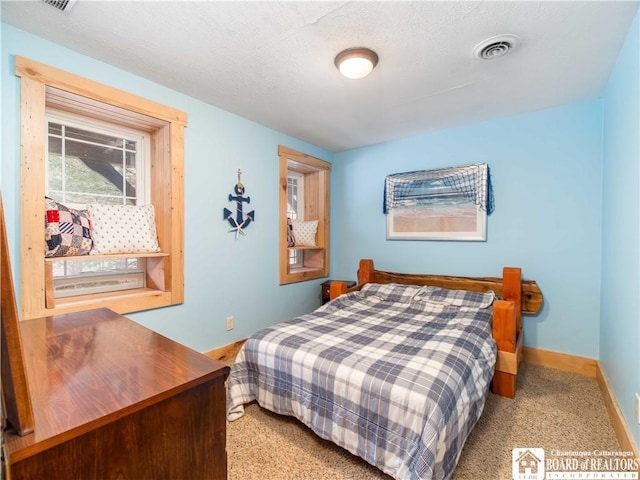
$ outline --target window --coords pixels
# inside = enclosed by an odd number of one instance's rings
[[[329,276],[329,197],[331,164],[327,162],[279,145],[280,173],[280,284],[286,284]],[[289,247],[287,241],[288,218],[306,221],[318,220],[315,246],[297,245]]]
[[[66,114],[57,110],[47,109],[47,116],[46,195],[73,208],[84,208],[87,203],[94,202],[117,204],[144,205],[149,202],[148,188],[149,138],[144,132],[86,118],[81,115]]]
[[[45,195],[74,209],[85,209],[88,202],[133,205],[143,205],[148,203],[149,138],[145,132],[87,118],[81,115],[70,114],[57,110],[47,109],[47,142]],[[89,260],[85,255],[83,260],[57,261],[52,264],[53,286],[53,299],[118,291],[146,288],[146,258],[102,258]]]
[[[303,206],[304,190],[304,176],[300,173],[289,169],[287,176],[287,218],[304,220]],[[302,268],[303,264],[302,250],[291,248],[289,250],[289,268]]]
[[[15,74],[21,78],[21,210],[20,216],[21,312],[24,319],[106,306],[120,313],[125,313],[183,303],[183,173],[184,131],[187,119],[183,112],[21,57],[15,56]],[[89,202],[138,205],[153,204],[156,216],[156,228],[161,252],[145,254],[118,254],[90,256],[44,258],[44,194],[73,208],[81,208]]]
[[[85,209],[88,202],[116,204],[143,205],[148,203],[149,138],[144,132],[86,118],[81,115],[70,114],[57,110],[47,109],[46,196],[72,208]],[[146,258],[105,258],[88,260],[84,255],[84,260],[56,261],[52,266],[53,298],[60,298],[146,288]]]

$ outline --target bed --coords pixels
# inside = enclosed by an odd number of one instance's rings
[[[232,422],[242,417],[245,403],[256,401],[261,407],[282,415],[294,416],[322,438],[332,441],[398,480],[429,479],[447,479],[451,477],[467,437],[481,415],[489,388],[495,393],[510,397],[515,395],[517,369],[522,347],[521,312],[536,312],[541,306],[542,296],[534,281],[521,281],[520,269],[505,267],[502,278],[475,278],[401,274],[375,270],[371,259],[360,261],[357,285],[349,290],[343,282],[333,282],[330,288],[332,300],[315,311],[261,330],[248,339],[238,353],[228,380],[227,417]]]

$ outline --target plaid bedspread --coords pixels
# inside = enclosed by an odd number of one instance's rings
[[[276,413],[296,417],[321,437],[329,440],[357,455],[396,479],[447,479],[451,477],[465,441],[483,409],[496,358],[496,346],[491,334],[493,292],[482,294],[423,287],[392,285],[366,285],[362,291],[346,294],[326,304],[313,312],[267,328],[250,337],[239,352],[228,381],[227,418],[232,421],[242,416],[245,403],[255,400],[263,407]]]

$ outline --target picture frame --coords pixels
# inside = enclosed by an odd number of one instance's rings
[[[391,175],[386,178],[385,187],[386,237],[389,240],[440,240],[463,241],[486,241],[487,229],[487,216],[492,210],[493,199],[487,164],[473,164],[434,170],[428,170]]]

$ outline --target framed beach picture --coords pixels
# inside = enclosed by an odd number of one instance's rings
[[[402,173],[387,176],[385,182],[384,212],[387,216],[387,239],[414,240],[443,240],[486,241],[487,215],[493,211],[493,197],[490,180],[488,164],[474,164],[462,166]]]

